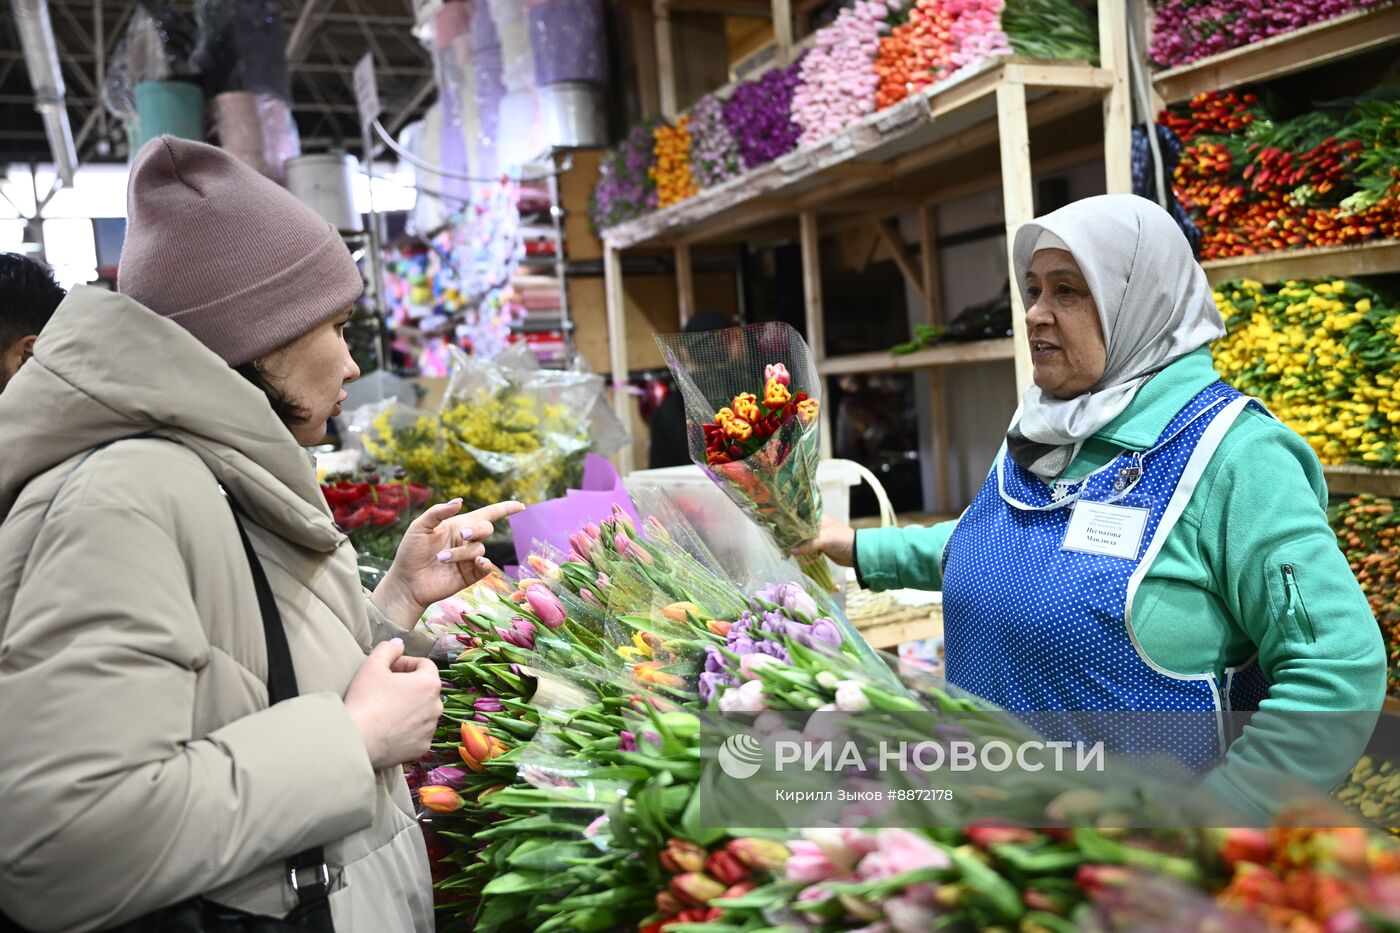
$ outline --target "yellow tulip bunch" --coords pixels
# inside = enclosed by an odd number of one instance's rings
[[[1249,279],[1220,285],[1213,294],[1229,332],[1212,346],[1217,371],[1233,386],[1264,401],[1272,412],[1306,439],[1325,464],[1355,462],[1372,466],[1391,466],[1400,458],[1400,309],[1389,305],[1372,291],[1350,280],[1294,281],[1268,286]]]

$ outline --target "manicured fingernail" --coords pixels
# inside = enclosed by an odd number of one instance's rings
[[[476,565],[479,567],[485,568],[490,566],[489,561],[484,557],[477,557],[476,560]]]
[[[461,539],[465,542],[469,542],[473,540],[473,534],[471,530],[463,530],[461,533]]]
[[[441,562],[446,562],[450,561],[452,555],[450,550],[443,550],[437,554],[437,559]]]
[[[455,504],[459,504],[463,501],[461,497],[457,497],[450,500],[446,504],[450,505]]]
[[[394,644],[403,645],[403,639],[398,637],[390,639],[390,643]]]

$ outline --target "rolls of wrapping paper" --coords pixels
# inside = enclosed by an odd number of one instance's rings
[[[286,162],[300,155],[300,141],[289,105],[277,96],[240,91],[231,91],[218,94],[214,100],[214,112],[221,147],[230,152],[262,174],[281,183],[286,181]]]
[[[528,311],[558,311],[561,306],[560,292],[557,287],[552,290],[531,290],[520,292],[521,305]]]
[[[534,57],[535,81],[541,87],[561,82],[579,82],[601,87],[606,86],[608,77],[608,49],[602,0],[528,0],[530,33]]]
[[[162,135],[170,135],[203,142],[205,138],[203,96],[200,86],[182,81],[155,80],[139,82],[135,90],[137,117],[133,154],[148,141]]]

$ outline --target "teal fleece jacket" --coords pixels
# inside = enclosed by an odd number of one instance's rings
[[[1163,668],[1182,674],[1216,673],[1256,654],[1273,685],[1263,711],[1379,711],[1385,694],[1386,658],[1378,626],[1326,519],[1327,493],[1319,459],[1305,441],[1285,425],[1251,406],[1238,417],[1212,458],[1194,494],[1138,590],[1130,618],[1144,652]],[[1151,446],[1177,412],[1217,378],[1208,348],[1201,348],[1172,364],[1143,385],[1128,408],[1085,443],[1063,477],[1075,480],[1105,465],[1122,450],[1141,451]],[[927,528],[871,529],[856,534],[856,563],[863,582],[872,589],[941,588],[941,554],[957,522],[945,522]],[[1263,768],[1283,765],[1291,743],[1244,742],[1233,744],[1230,758]],[[1293,585],[1285,586],[1285,564],[1292,567]],[[1320,774],[1311,783],[1325,785],[1327,777]],[[1333,747],[1340,760],[1347,751]]]

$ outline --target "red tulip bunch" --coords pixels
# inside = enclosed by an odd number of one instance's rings
[[[407,482],[402,469],[395,470],[391,479],[387,480],[373,467],[360,473],[329,476],[320,486],[338,528],[351,537],[360,552],[391,560],[404,530],[415,512],[433,497],[430,487]]]
[[[747,391],[735,396],[729,405],[717,410],[714,422],[702,425],[706,443],[707,463],[717,465],[742,460],[764,446],[782,426],[797,418],[805,425],[813,424],[819,411],[819,404],[806,393],[790,391],[791,377],[785,364],[769,364],[765,369],[765,385],[762,399]]]

